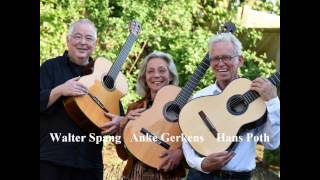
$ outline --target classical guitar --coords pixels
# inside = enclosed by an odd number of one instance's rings
[[[209,66],[209,57],[207,53],[194,74],[183,88],[172,85],[165,86],[158,91],[151,107],[142,113],[140,117],[133,121],[129,121],[125,128],[123,133],[124,141],[127,147],[132,154],[141,161],[150,166],[156,168],[160,165],[161,161],[160,156],[159,158],[160,153],[170,148],[176,148],[181,146],[182,141],[176,138],[182,135],[177,121],[180,110],[188,100],[193,90],[196,86]],[[140,140],[141,136],[151,139],[149,141],[145,140]],[[166,141],[166,139],[171,137],[176,139]]]
[[[224,90],[221,94],[217,95],[202,96],[194,99],[187,103],[181,110],[179,117],[179,124],[184,135],[187,136],[202,136],[204,141],[191,141],[189,142],[195,151],[204,156],[208,156],[210,154],[232,149],[237,143],[237,139],[239,142],[239,136],[243,131],[257,127],[263,124],[266,119],[266,105],[257,92],[250,90],[251,81],[245,78],[239,78],[232,81]],[[278,72],[268,78],[273,85],[278,86],[280,82],[280,72]]]
[[[69,116],[82,128],[87,132],[95,132],[97,133],[101,131],[99,127],[111,120],[103,115],[106,111],[115,114],[120,114],[119,102],[122,96],[126,94],[128,90],[128,85],[125,76],[120,72],[121,68],[129,53],[140,31],[140,23],[134,20],[129,24],[130,34],[117,57],[114,63],[106,59],[101,57],[95,60],[92,74],[82,76],[79,81],[88,88],[88,94],[81,96],[69,97],[64,100],[64,106]]]
[[[193,91],[196,87],[210,65],[208,52],[198,66],[193,75],[189,79],[183,88],[172,85],[165,86],[158,91],[155,98],[152,106],[146,110],[135,120],[128,122],[123,133],[124,142],[128,150],[138,159],[149,166],[156,168],[160,166],[162,160],[159,156],[161,153],[171,148],[174,149],[182,146],[182,135],[179,127],[178,120],[179,113],[181,109],[187,102],[191,96]],[[226,24],[228,25],[224,28],[230,32],[235,29],[229,26],[234,24]]]

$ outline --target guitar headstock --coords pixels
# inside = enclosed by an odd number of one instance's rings
[[[219,28],[219,30],[218,34],[223,33],[229,32],[233,34],[234,34],[235,30],[236,32],[236,27],[234,23],[230,22],[226,22],[224,25]]]
[[[139,34],[141,27],[140,23],[136,20],[132,20],[134,21],[131,21],[129,25],[129,29],[130,33],[132,33],[136,36]]]

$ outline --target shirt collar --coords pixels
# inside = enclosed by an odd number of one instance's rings
[[[214,91],[213,94],[220,94],[222,91],[219,87],[217,83],[217,79],[213,85],[213,87]]]
[[[79,65],[78,65],[71,61],[68,55],[68,51],[66,49],[63,54],[63,57],[67,60],[64,62],[69,63],[76,66],[81,66]],[[93,62],[93,58],[91,57],[89,57],[89,64],[92,64]]]

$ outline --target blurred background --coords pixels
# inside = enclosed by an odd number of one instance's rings
[[[135,87],[139,64],[146,55],[156,50],[166,52],[171,54],[177,66],[181,87],[185,84],[188,78],[194,71],[208,50],[208,39],[218,31],[219,27],[227,21],[233,21],[236,25],[237,29],[235,34],[243,44],[244,50],[245,63],[240,72],[241,76],[252,80],[259,76],[268,77],[280,69],[280,0],[149,0],[137,0],[133,1],[125,0],[40,0],[40,65],[47,59],[61,55],[66,49],[66,36],[70,23],[81,18],[88,18],[96,24],[98,34],[97,47],[92,58],[105,57],[111,61],[115,60],[121,48],[129,34],[128,25],[131,20],[136,19],[141,23],[142,29],[123,67],[122,71],[128,79],[129,92],[122,100],[126,110],[128,104],[140,98],[135,92]],[[280,148],[274,151],[268,151],[258,144],[257,149],[257,166],[253,179],[280,179]],[[117,156],[112,143],[106,143],[104,147],[105,179],[120,179],[124,164]],[[195,91],[213,83],[211,69],[206,74]]]

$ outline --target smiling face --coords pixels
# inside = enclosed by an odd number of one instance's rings
[[[74,27],[74,30],[71,35],[67,37],[68,54],[71,60],[75,63],[79,65],[85,65],[88,63],[89,57],[92,53],[94,50],[96,46],[96,40],[94,36],[94,31],[93,27],[88,24],[79,24]]]
[[[163,87],[169,84],[172,79],[170,72],[168,68],[168,63],[164,60],[160,58],[154,58],[150,59],[146,67],[145,79],[148,87],[149,87],[151,95],[151,98],[154,99],[156,93]]]
[[[212,59],[221,59],[219,60],[211,60],[210,63],[212,69],[215,75],[217,80],[220,87],[220,88],[224,89],[230,82],[238,77],[238,68],[242,65],[244,60],[242,56],[238,56],[235,53],[232,43],[227,41],[218,41],[213,44],[211,54]],[[222,61],[223,57],[233,57],[228,60]]]

